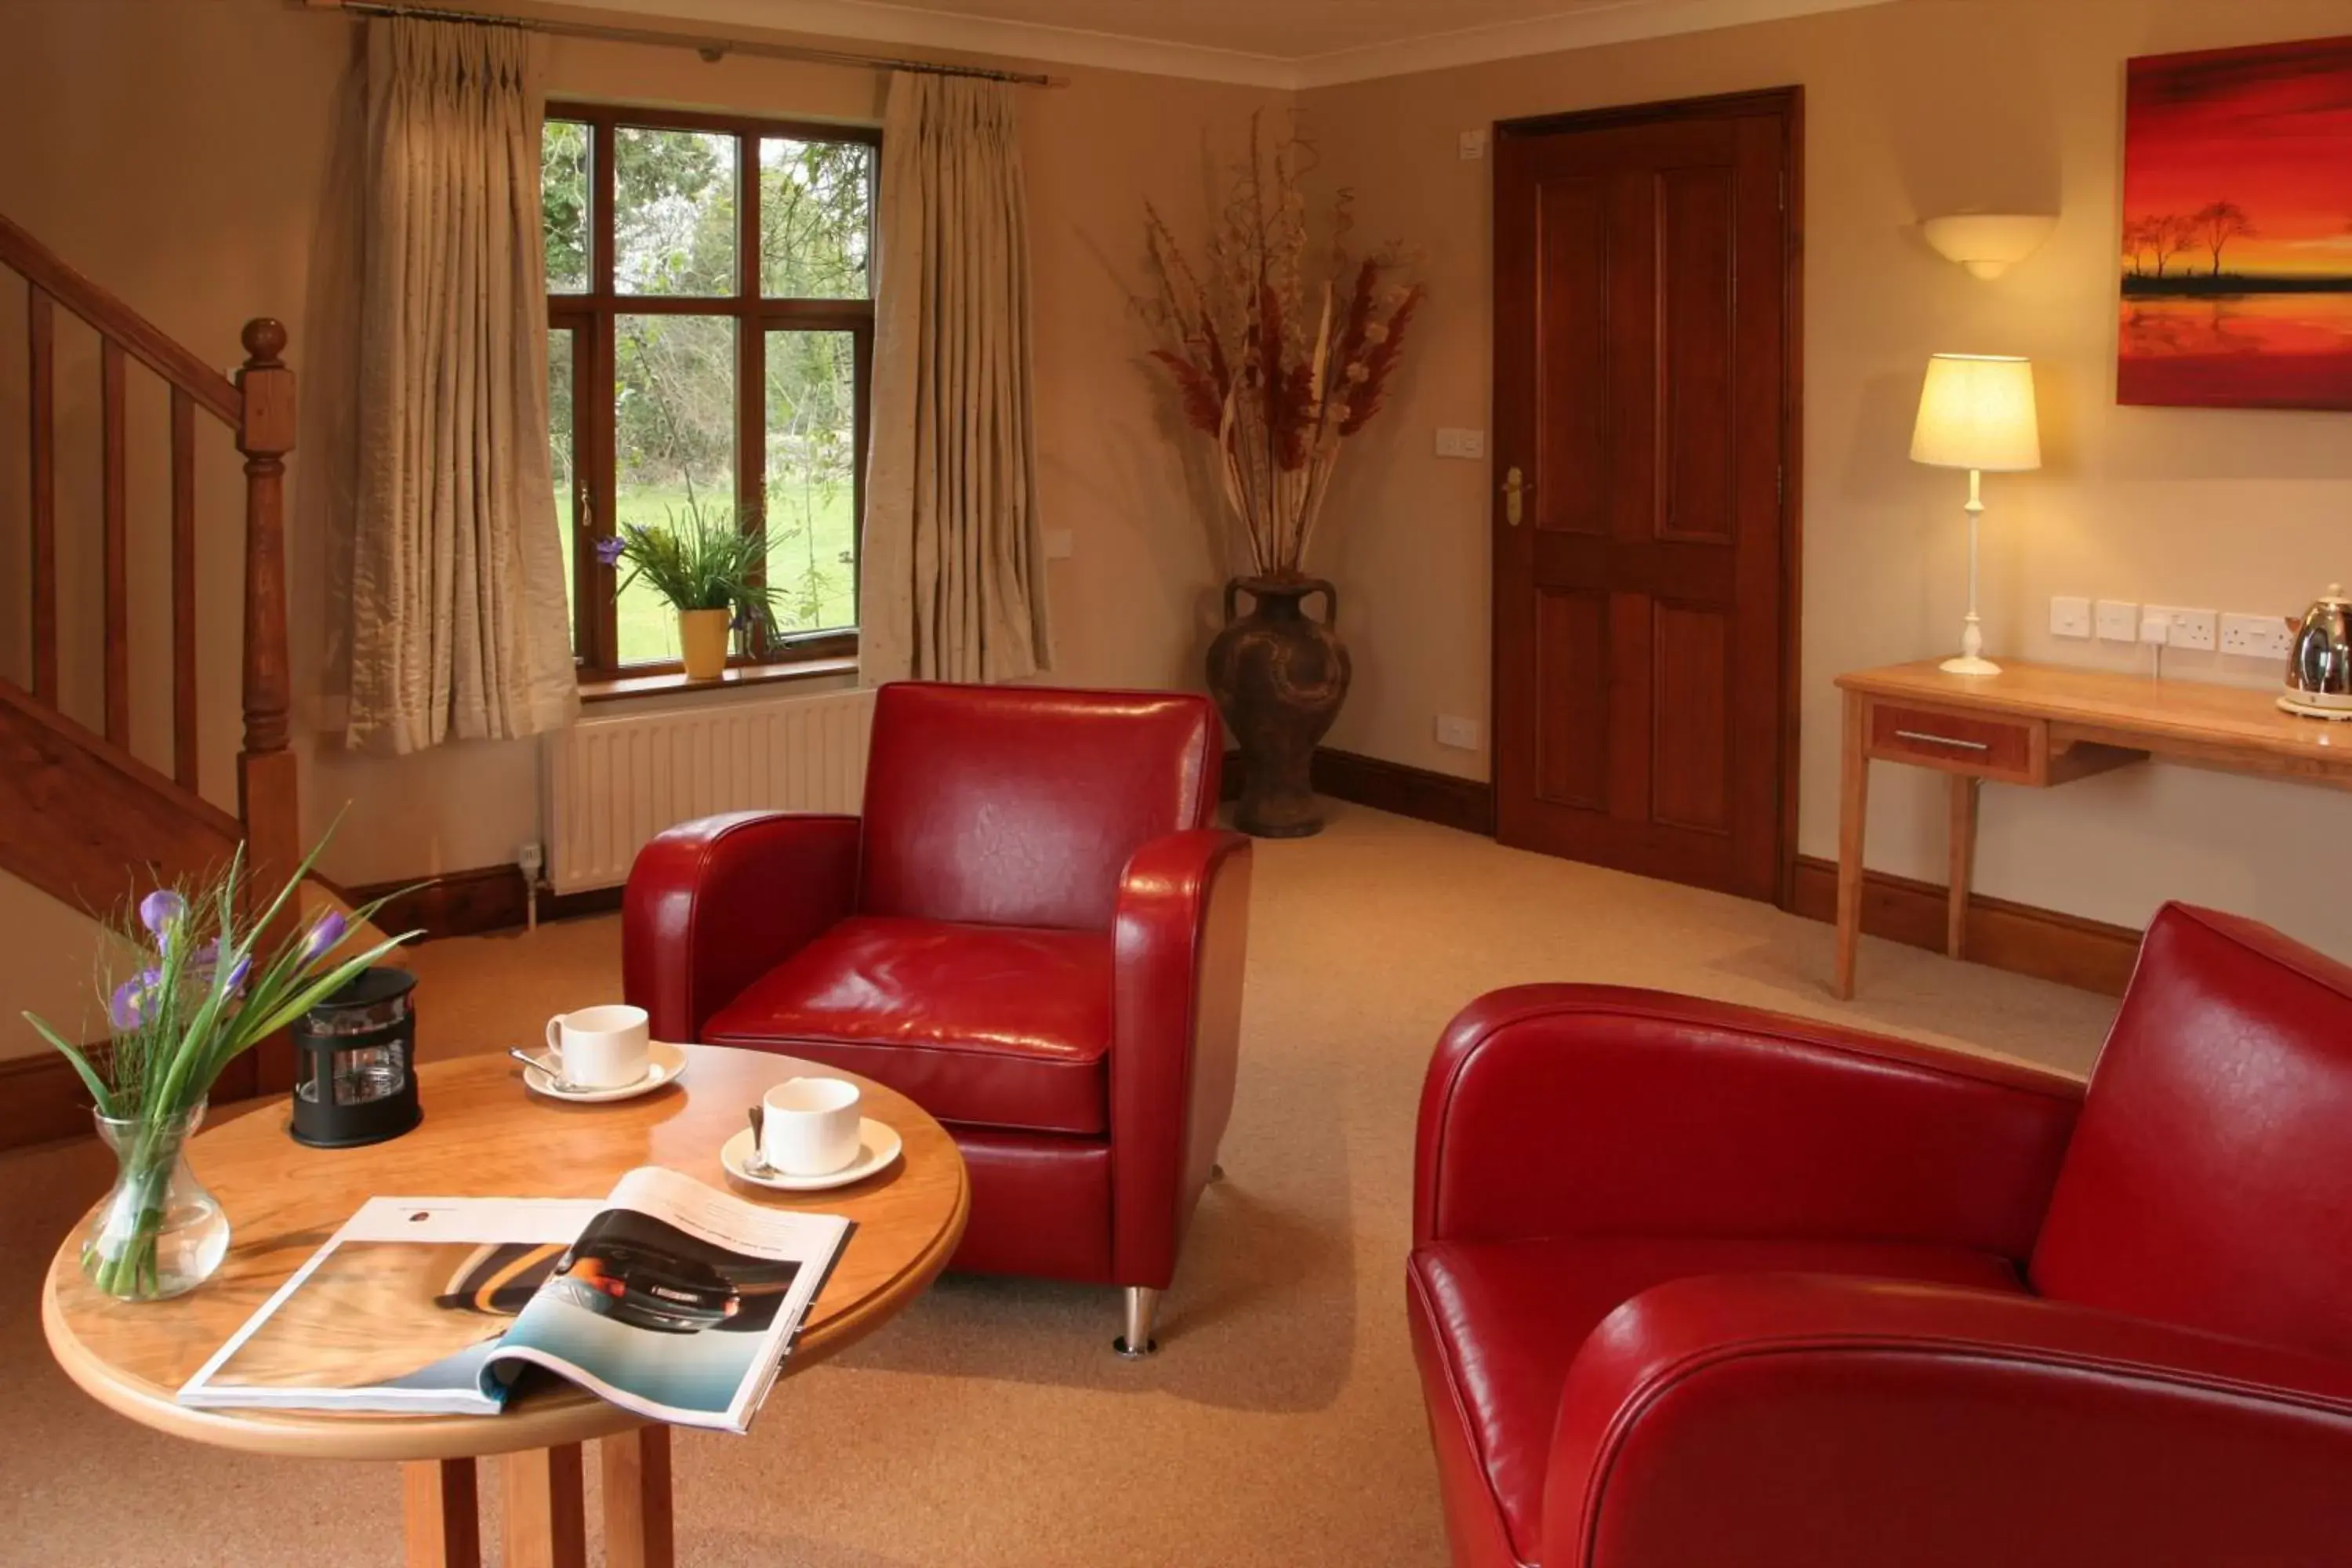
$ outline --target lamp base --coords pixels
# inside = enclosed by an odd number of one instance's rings
[[[1970,676],[1990,676],[2001,673],[2001,667],[1993,661],[1974,655],[1961,655],[1942,661],[1938,668],[1944,672]]]

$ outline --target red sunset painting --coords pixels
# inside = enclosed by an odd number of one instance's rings
[[[2352,410],[2352,38],[2136,58],[2128,65],[2118,402],[2137,405]]]

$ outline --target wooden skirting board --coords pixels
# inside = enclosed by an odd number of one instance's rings
[[[1495,823],[1492,786],[1486,783],[1327,747],[1318,749],[1312,761],[1310,778],[1314,791],[1329,797],[1482,836],[1492,836]],[[1223,765],[1223,795],[1229,801],[1239,797],[1244,768],[1239,752],[1227,751]]]
[[[2105,994],[2120,995],[2131,973],[2141,934],[2127,928],[1979,895],[1970,900],[1967,939],[1969,961]],[[1483,836],[1494,831],[1493,795],[1486,784],[1342,751],[1321,749],[1311,774],[1317,791],[1337,799]],[[388,933],[420,929],[429,940],[515,929],[525,923],[524,885],[519,868],[507,865],[452,873],[395,897],[374,921]],[[61,1057],[47,1052],[0,1062],[0,1151],[86,1134],[89,1130],[88,1094]],[[1924,881],[1874,871],[1866,877],[1862,925],[1867,934],[1939,952],[1945,938],[1945,889]],[[1836,868],[1829,860],[1801,856],[1796,863],[1790,910],[1825,923],[1834,918]],[[607,912],[620,906],[621,889],[541,898],[542,921]],[[1226,754],[1223,794],[1230,799],[1239,793],[1240,758]],[[352,889],[353,901],[363,902],[409,886],[401,883]]]
[[[64,1057],[45,1045],[36,1054],[0,1060],[0,1151],[94,1135],[91,1095]],[[211,1098],[216,1107],[255,1096],[257,1065],[250,1052],[225,1068]],[[89,1047],[94,1058],[102,1058],[107,1046],[101,1044]]]
[[[1966,946],[1969,961],[2109,995],[2121,995],[2135,963],[2141,933],[2127,928],[1981,895],[1970,899]],[[1481,835],[1494,832],[1495,808],[1490,784],[1328,748],[1318,750],[1311,774],[1315,789],[1330,797]],[[1871,935],[1940,952],[1946,938],[1946,888],[1876,871],[1865,878],[1862,930]],[[1789,910],[1825,923],[1834,921],[1836,868],[1832,861],[1801,856],[1795,864]],[[1242,769],[1238,752],[1226,753],[1223,791],[1228,799],[1238,795]]]
[[[453,872],[420,882],[400,881],[354,889],[352,897],[361,903],[385,897],[389,900],[373,918],[373,923],[389,934],[421,930],[425,942],[522,928],[528,918],[527,889],[520,868],[507,864]],[[621,907],[623,889],[617,886],[562,896],[542,891],[539,900],[539,919],[548,921],[614,911]]]
[[[2142,933],[2132,929],[1981,895],[1969,900],[1965,943],[1968,961],[2111,996],[2121,995],[2131,975]],[[1867,872],[1864,878],[1861,929],[1865,933],[1941,953],[1946,943],[1947,887],[1885,873]],[[1811,857],[1798,858],[1790,907],[1792,912],[1826,923],[1835,920],[1837,868],[1833,861]]]

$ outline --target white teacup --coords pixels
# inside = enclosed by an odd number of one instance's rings
[[[770,1089],[762,1098],[761,1157],[772,1168],[787,1175],[810,1176],[827,1174],[848,1166],[859,1156],[861,1092],[855,1084],[836,1079],[794,1078]]]
[[[564,1084],[583,1089],[616,1089],[640,1081],[649,1070],[649,1016],[644,1009],[627,1005],[606,1005],[583,1008],[551,1018],[545,1035],[559,1076]]]

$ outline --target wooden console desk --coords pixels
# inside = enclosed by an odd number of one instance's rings
[[[1843,675],[1843,737],[1834,989],[1841,999],[1853,996],[1862,900],[1869,763],[1886,760],[1933,769],[1950,776],[1950,876],[1946,952],[1962,958],[1979,785],[1986,781],[2045,788],[2153,757],[2352,789],[2352,723],[2301,718],[2278,710],[2272,691],[2013,662],[1995,677],[1951,676],[1927,661]]]

